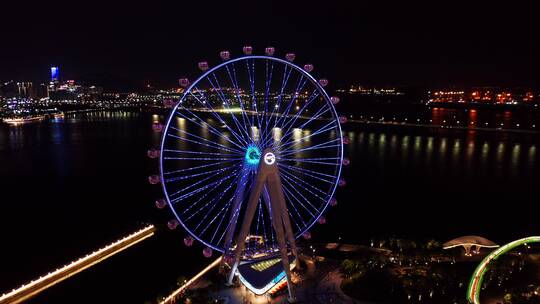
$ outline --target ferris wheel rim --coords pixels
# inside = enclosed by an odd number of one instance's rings
[[[269,60],[283,64],[295,70],[308,79],[317,89],[322,95],[326,103],[328,103],[330,109],[337,122],[337,127],[339,142],[339,161],[337,164],[337,173],[335,177],[336,182],[334,182],[328,196],[329,198],[308,225],[298,231],[298,235],[293,238],[298,239],[315,225],[326,211],[329,205],[330,201],[334,196],[341,176],[344,156],[343,141],[343,132],[339,120],[339,116],[334,106],[330,100],[328,93],[315,77],[301,67],[287,60],[273,56],[257,55],[246,55],[236,58],[226,60],[215,66],[210,68],[201,75],[186,88],[182,96],[171,109],[165,124],[163,126],[163,131],[160,142],[159,170],[159,174],[161,181],[161,187],[168,205],[175,218],[190,236],[206,246],[216,251],[223,253],[226,250],[204,240],[195,233],[188,227],[177,213],[171,202],[166,186],[163,167],[163,159],[166,136],[173,118],[181,103],[197,84],[204,80],[207,76],[228,65],[251,59]]]

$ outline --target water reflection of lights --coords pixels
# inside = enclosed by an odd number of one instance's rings
[[[500,142],[497,148],[496,157],[497,162],[501,163],[504,158],[505,150],[505,144],[502,142]]]
[[[281,128],[277,128],[277,127],[272,129],[272,136],[274,140],[275,141],[277,142],[281,140],[282,135],[282,131]]]
[[[179,130],[185,131],[186,129],[186,119],[184,118],[178,117],[177,119],[179,128],[181,129]]]
[[[258,142],[260,139],[260,133],[259,129],[255,126],[251,126],[250,131],[251,134],[250,135],[252,139],[256,142]]]
[[[379,150],[380,152],[384,152],[386,145],[386,134],[382,133],[379,136]]]
[[[461,150],[461,144],[459,139],[456,139],[454,143],[454,145],[452,151],[452,160],[454,164],[457,164],[459,162],[459,158]]]
[[[536,164],[538,155],[536,145],[527,144],[521,142],[511,143],[504,139],[495,140],[489,139],[478,140],[478,134],[468,135],[463,138],[416,135],[412,137],[408,135],[393,134],[388,132],[355,132],[354,137],[358,138],[347,147],[350,153],[354,151],[367,151],[367,157],[376,158],[376,163],[382,163],[388,160],[401,160],[405,165],[410,161],[430,167],[424,169],[431,171],[433,166],[443,169],[452,166],[464,174],[486,174],[490,172],[499,178],[508,175],[514,178],[524,170],[531,172]]]
[[[302,129],[296,128],[294,128],[293,131],[293,137],[295,140],[299,140],[302,136]]]
[[[518,173],[519,160],[520,156],[521,148],[520,144],[515,144],[512,150],[511,163],[512,171],[514,174]]]
[[[537,146],[533,145],[529,147],[528,157],[530,166],[534,165],[536,157],[536,147]]]

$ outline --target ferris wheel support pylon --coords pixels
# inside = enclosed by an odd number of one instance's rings
[[[270,211],[272,215],[272,224],[278,240],[279,249],[284,270],[286,274],[289,296],[289,302],[295,302],[296,298],[292,284],[290,266],[288,254],[287,241],[288,241],[293,255],[296,259],[297,266],[300,263],[297,251],[294,234],[292,230],[283,192],[281,181],[275,155],[271,149],[266,149],[263,153],[255,179],[255,183],[252,188],[246,208],[246,213],[237,239],[233,263],[228,279],[227,283],[231,284],[238,267],[242,253],[244,249],[246,240],[260,197],[263,193],[264,189],[268,189]]]
[[[240,211],[242,200],[244,196],[246,183],[248,174],[250,169],[244,165],[242,168],[242,173],[239,179],[237,187],[234,194],[234,198],[233,205],[229,221],[230,223],[226,235],[224,243],[224,249],[225,247],[224,255],[226,255],[230,249],[235,229]],[[225,259],[222,259],[222,263],[225,263]]]

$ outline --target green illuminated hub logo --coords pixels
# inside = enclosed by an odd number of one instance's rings
[[[257,165],[259,162],[261,155],[260,151],[259,150],[256,146],[249,146],[246,151],[245,158],[247,164],[252,165]]]

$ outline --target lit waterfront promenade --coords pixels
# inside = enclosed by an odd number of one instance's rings
[[[154,225],[150,225],[91,253],[49,273],[20,287],[0,296],[0,304],[5,304],[9,303],[13,304],[22,302],[42,291],[90,267],[150,237],[154,235],[155,229]]]
[[[175,302],[177,298],[183,291],[200,278],[206,273],[213,268],[219,265],[223,257],[219,257],[200,272],[193,277],[187,281],[180,287],[163,300],[163,301],[159,302],[159,304],[168,304],[175,303]]]

